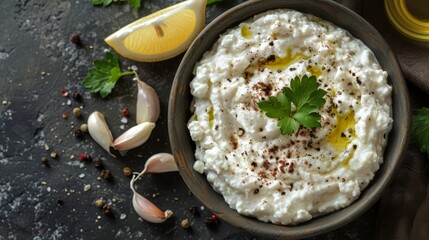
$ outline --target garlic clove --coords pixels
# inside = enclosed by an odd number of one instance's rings
[[[172,216],[173,212],[171,210],[167,210],[164,212],[151,202],[139,194],[138,193],[134,193],[133,200],[133,206],[138,215],[148,222],[157,223],[161,223],[168,219],[168,218]]]
[[[113,141],[113,137],[107,123],[103,114],[97,111],[93,111],[88,118],[87,124],[89,133],[91,137],[113,157],[117,157],[111,153],[110,150],[111,147],[114,148]]]
[[[133,198],[132,200],[133,206],[138,215],[148,222],[157,223],[161,223],[168,219],[168,218],[172,216],[173,212],[171,210],[167,210],[164,212],[160,209],[154,204],[144,197],[136,192],[134,188],[134,183],[137,178],[138,180],[138,177],[134,176],[130,182],[130,187],[133,192]]]
[[[138,90],[137,100],[136,119],[136,124],[140,124],[144,122],[155,122],[159,118],[160,112],[160,107],[159,98],[157,94],[154,89],[143,81],[136,75],[135,80],[137,80]]]
[[[132,149],[141,145],[147,141],[151,134],[151,133],[155,126],[155,123],[151,122],[145,122],[140,124],[139,124],[131,128],[125,132],[120,136],[114,140],[113,145],[116,149],[120,151]]]
[[[173,212],[171,210],[167,210],[164,212],[151,202],[135,191],[134,186],[134,182],[138,179],[145,173],[158,173],[174,171],[179,171],[175,163],[173,155],[166,153],[160,153],[152,156],[148,159],[143,170],[139,173],[135,173],[130,182],[130,187],[133,192],[133,198],[132,200],[134,209],[138,214],[141,217],[145,220],[154,223],[159,223],[163,222],[167,219],[172,216]]]
[[[174,171],[178,171],[178,169],[176,163],[172,154],[166,153],[159,153],[150,157],[147,161],[145,165],[145,173],[161,173]]]

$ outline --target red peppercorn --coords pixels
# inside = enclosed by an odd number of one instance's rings
[[[90,160],[88,159],[90,158],[88,154],[84,153],[81,153],[79,156],[79,160],[82,161]]]
[[[123,116],[128,117],[130,116],[129,110],[126,106],[125,108],[123,108],[121,112]]]
[[[218,222],[218,220],[217,216],[213,214],[210,219],[214,222]]]
[[[67,97],[68,95],[68,91],[64,89],[62,89],[61,94],[63,97]]]

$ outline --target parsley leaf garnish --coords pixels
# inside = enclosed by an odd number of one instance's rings
[[[122,72],[120,68],[119,61],[118,57],[114,54],[110,52],[105,52],[105,58],[100,60],[95,60],[93,63],[93,68],[89,69],[88,76],[83,79],[82,83],[84,87],[88,89],[92,93],[99,92],[103,98],[110,94],[115,85],[119,78],[123,76],[135,74],[135,72],[130,71],[126,72]]]
[[[222,0],[207,0],[207,5],[213,4],[214,3],[224,1]]]
[[[265,115],[270,118],[277,118],[280,120],[277,124],[280,128],[281,134],[291,134],[297,132],[301,126],[305,128],[309,128],[320,127],[320,123],[321,115],[317,112],[327,101],[323,98],[327,92],[319,88],[319,85],[315,76],[309,76],[305,75],[300,79],[298,76],[291,80],[290,87],[285,87],[277,97],[270,96],[267,101],[262,101],[257,104],[260,109],[265,112]],[[296,108],[292,108],[292,102],[295,107]]]
[[[424,107],[420,109],[414,109],[413,112],[413,120],[412,127],[411,140],[412,142],[417,144],[418,145],[421,152],[426,152],[427,155],[428,153],[428,159],[429,157],[429,108]]]
[[[138,10],[140,8],[141,4],[141,0],[91,0],[91,1],[94,6],[99,5],[107,6],[114,2],[128,2],[128,4],[130,4],[134,10]]]

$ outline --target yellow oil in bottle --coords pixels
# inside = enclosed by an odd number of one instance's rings
[[[429,46],[429,0],[384,0],[385,8],[388,18],[394,27],[404,36],[417,42],[425,43],[424,46]]]
[[[429,1],[427,0],[405,0],[405,5],[408,10],[409,10],[410,14],[417,18],[418,19],[424,21],[429,21]]]

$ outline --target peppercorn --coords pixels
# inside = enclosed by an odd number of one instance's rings
[[[123,116],[128,117],[130,116],[129,110],[126,106],[125,108],[123,108],[121,112]]]
[[[99,177],[101,177],[101,178],[106,180],[109,179],[110,179],[111,175],[109,170],[103,169],[100,173]]]
[[[88,125],[84,123],[84,125],[83,123],[80,127],[80,131],[83,132],[88,132]]]
[[[63,97],[67,97],[68,95],[68,91],[64,89],[62,89],[61,94]]]
[[[75,90],[74,92],[73,90],[72,97],[73,99],[79,102],[82,100],[82,96],[80,92],[79,94],[79,92]]]
[[[191,206],[189,210],[193,216],[195,216],[199,215],[198,208],[195,206]]]
[[[61,199],[58,199],[57,202],[59,206],[62,206],[64,203],[65,202]]]
[[[123,174],[126,176],[130,176],[132,173],[132,171],[130,167],[124,167],[123,170]]]
[[[208,227],[214,227],[216,226],[216,222],[214,222],[211,218],[207,218],[206,220],[205,218],[204,224]]]
[[[63,113],[62,116],[63,119],[68,119],[68,114],[67,113]]]
[[[102,162],[100,158],[94,158],[92,162],[94,166],[94,167],[98,168],[102,168]]]
[[[75,137],[80,138],[83,136],[82,131],[79,129],[75,129],[73,134],[74,134]]]
[[[42,156],[41,161],[45,166],[49,166],[49,162],[47,157],[43,157]]]
[[[104,206],[103,204],[102,210],[104,214],[105,215],[107,215],[105,216],[111,215],[111,209],[110,205],[106,204]]]
[[[217,224],[218,220],[217,216],[213,214],[210,219],[215,222],[216,222]]]
[[[79,156],[79,160],[82,161],[86,161],[91,159],[89,155],[85,153],[81,153]]]
[[[74,116],[79,118],[80,116],[81,118],[81,109],[77,107],[73,109],[73,114]]]
[[[53,152],[50,153],[51,158],[56,159],[57,157],[57,153],[53,151]]]
[[[77,34],[72,34],[70,37],[70,41],[74,44],[78,46],[81,46],[82,43],[79,35]]]
[[[105,202],[101,197],[99,200],[98,198],[95,202],[96,207],[100,208],[104,207],[105,203]]]
[[[188,229],[190,227],[190,223],[188,219],[186,218],[182,220],[181,223],[181,227],[185,229]]]

